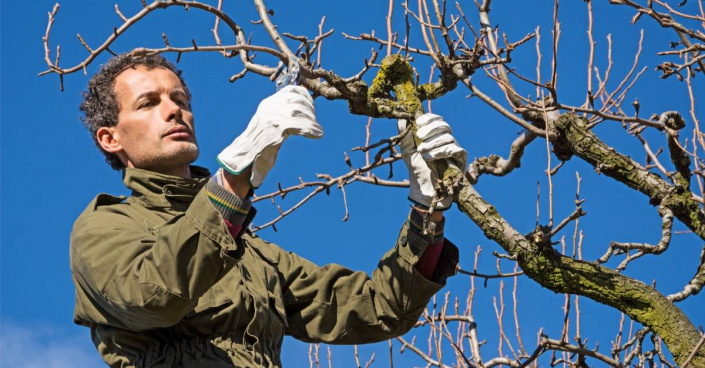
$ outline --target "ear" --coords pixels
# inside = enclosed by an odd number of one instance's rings
[[[107,152],[116,154],[119,156],[124,151],[122,146],[119,140],[119,135],[116,131],[115,127],[101,127],[96,131],[96,135],[97,141],[101,148]]]

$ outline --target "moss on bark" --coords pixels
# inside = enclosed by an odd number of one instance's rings
[[[624,312],[633,319],[651,328],[665,341],[676,362],[681,364],[686,360],[698,342],[700,335],[686,315],[677,307],[655,289],[641,282],[594,263],[572,259],[559,253],[553,248],[531,242],[506,222],[494,207],[487,203],[469,184],[465,183],[456,202],[460,210],[479,226],[487,237],[501,245],[510,255],[515,256],[520,266],[526,275],[546,288],[555,292],[581,295]],[[695,367],[705,366],[705,348],[701,348],[691,363]]]
[[[402,55],[392,55],[383,59],[380,69],[374,79],[368,91],[368,96],[370,99],[379,98],[392,98],[396,97],[396,101],[401,105],[402,109],[412,115],[423,113],[423,107],[414,83],[413,70],[409,64]],[[390,92],[395,93],[392,97]]]
[[[649,171],[627,156],[617,152],[602,141],[593,133],[587,129],[584,119],[574,114],[564,114],[554,123],[559,136],[554,142],[554,150],[560,159],[567,160],[574,154],[592,165],[598,172],[610,177],[648,196],[651,204],[664,206],[672,210],[675,216],[689,228],[705,240],[705,217],[690,191],[689,159],[681,151],[675,142],[676,136],[669,136],[669,145],[674,163],[678,170],[675,177],[676,185],[672,185],[654,173]],[[588,269],[581,267],[581,275],[585,275],[577,285],[587,290],[594,288],[599,291],[597,298],[608,297],[606,301],[595,299],[623,311],[634,319],[651,328],[661,336],[678,363],[683,364],[701,336],[683,313],[654,289],[635,284],[639,282],[620,275],[607,277],[607,283],[603,282],[592,284],[583,281],[600,280]],[[692,362],[693,366],[705,366],[705,349],[702,347]],[[611,290],[617,290],[622,299],[617,306],[610,304]]]
[[[671,209],[675,216],[699,236],[705,240],[705,217],[700,210],[698,203],[692,198],[692,194],[689,190],[689,179],[681,168],[677,176],[678,186],[673,186],[656,174],[651,172],[627,156],[617,152],[612,148],[608,146],[593,133],[586,129],[584,121],[581,117],[573,114],[565,114],[556,121],[555,127],[560,136],[554,142],[554,150],[563,161],[569,159],[571,155],[577,155],[594,167],[598,172],[617,180],[638,191],[648,196],[652,205],[663,205]]]

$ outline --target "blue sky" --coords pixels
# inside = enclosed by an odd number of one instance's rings
[[[78,107],[87,79],[81,72],[65,76],[63,93],[55,75],[37,77],[46,67],[42,39],[53,2],[40,0],[27,2],[3,1],[1,5],[1,133],[1,308],[2,328],[0,365],[8,367],[47,367],[94,367],[100,362],[86,329],[72,324],[73,290],[68,263],[68,239],[73,221],[97,193],[127,194],[117,173],[108,167],[80,123]],[[392,245],[409,208],[405,189],[385,188],[356,183],[346,188],[350,220],[342,222],[345,213],[341,191],[333,188],[329,196],[322,193],[273,229],[261,230],[261,236],[320,264],[333,262],[371,272],[381,255]],[[604,176],[596,175],[588,165],[574,158],[553,178],[555,218],[559,220],[573,211],[577,170],[583,178],[581,194],[588,216],[581,220],[585,258],[594,259],[603,254],[610,241],[658,242],[660,235],[660,219],[645,197]],[[267,78],[251,75],[231,85],[227,78],[243,69],[237,60],[214,54],[184,55],[179,63],[191,90],[201,153],[197,164],[215,169],[215,155],[243,130],[260,100],[275,91]],[[596,3],[596,67],[606,70],[607,33],[613,35],[613,89],[631,67],[640,29],[645,31],[644,52],[638,68],[648,68],[627,99],[639,98],[644,116],[669,110],[689,111],[684,86],[673,78],[663,81],[657,77],[655,52],[665,50],[676,35],[665,32],[647,18],[630,27],[631,11]],[[380,37],[385,35],[386,1],[316,3],[270,3],[281,31],[315,36],[322,15],[326,15],[326,29],[335,28],[335,34],[323,45],[323,65],[346,77],[358,72],[374,44],[344,40],[340,32],[355,35],[375,29]],[[364,158],[350,149],[364,143],[367,118],[349,115],[345,102],[317,100],[318,117],[325,130],[325,139],[314,141],[292,138],[283,146],[279,161],[258,194],[272,193],[279,181],[284,187],[315,179],[318,172],[338,176],[347,172],[343,152],[349,153],[355,166],[362,166]],[[543,172],[547,164],[545,141],[537,141],[527,150],[521,169],[503,178],[483,177],[476,189],[520,231],[527,234],[535,226],[537,182],[541,185],[541,223],[548,220],[548,182]],[[432,105],[433,112],[444,115],[471,159],[493,153],[505,156],[520,129],[474,98],[467,99],[468,91],[460,88]],[[69,1],[62,3],[51,34],[52,59],[61,44],[61,66],[74,66],[88,54],[75,37],[79,32],[90,46],[97,47],[120,22],[111,1]],[[166,32],[172,45],[212,44],[213,17],[197,10],[168,9],[149,16],[110,48],[119,53],[140,46],[161,47],[161,32]],[[561,101],[580,106],[584,99],[587,49],[584,1],[562,3],[559,14],[562,24],[559,65],[559,90]],[[694,274],[703,240],[685,233],[675,236],[666,255],[635,262],[626,273],[647,283],[654,281],[665,295],[679,291]],[[560,336],[563,297],[538,287],[524,276],[519,279],[519,313],[524,343],[531,352],[540,327],[554,339]],[[550,74],[551,1],[493,3],[492,20],[514,41],[541,27],[544,78]],[[474,250],[483,247],[478,271],[492,274],[497,268],[492,251],[501,249],[490,241],[463,215],[454,209],[447,213],[447,236],[461,248],[461,268],[472,269]],[[481,338],[489,341],[483,348],[484,357],[496,356],[497,324],[492,303],[500,281],[478,282],[473,310]],[[619,312],[582,299],[583,335],[606,348],[615,335]],[[619,150],[643,162],[644,152],[637,140],[625,134],[617,123],[605,123],[595,131]],[[269,44],[262,30],[248,21],[257,18],[252,3],[236,6],[226,1],[226,9],[253,37],[255,44]],[[536,56],[532,41],[515,51],[513,67],[529,76],[535,76]],[[289,339],[285,344],[284,360],[289,368],[308,364],[308,346]],[[696,326],[704,324],[705,297],[698,295],[680,304]],[[460,275],[450,280],[445,290],[465,304],[470,278]],[[395,122],[382,119],[372,122],[373,141],[393,135]],[[362,348],[361,359],[365,360],[376,350],[376,366],[386,366],[386,343]],[[335,347],[333,357],[334,366],[352,366],[352,347]],[[277,216],[277,208],[267,201],[257,204],[259,225]],[[479,72],[474,83],[503,102],[490,80]],[[141,8],[140,1],[120,1],[121,12],[129,16]],[[655,147],[665,146],[665,140],[658,132],[646,132]],[[479,25],[471,1],[462,6],[475,26]],[[291,195],[277,203],[286,209],[305,193]],[[86,69],[91,74],[108,58],[103,54]],[[414,64],[427,80],[428,63],[418,59]],[[402,164],[394,166],[395,180],[407,177]],[[403,30],[403,18],[397,6],[394,26]],[[703,99],[702,78],[695,78],[695,92]],[[510,304],[512,281],[505,280],[505,299]],[[220,34],[225,43],[233,40],[223,27]],[[573,232],[572,224],[564,233],[570,246]],[[412,30],[415,45],[422,45],[417,29]],[[398,357],[423,366],[408,353]],[[535,92],[534,87],[520,87],[524,96]],[[426,330],[415,334],[425,347]],[[511,326],[511,303],[504,320]],[[503,260],[503,271],[510,271],[513,265]],[[387,168],[375,172],[386,178]],[[41,357],[27,352],[41,350]]]

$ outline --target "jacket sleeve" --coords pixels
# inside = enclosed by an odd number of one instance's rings
[[[75,223],[71,236],[71,267],[76,289],[76,322],[80,324],[99,323],[132,330],[144,330],[174,325],[193,309],[199,299],[226,271],[233,260],[226,254],[237,249],[223,222],[223,218],[210,202],[204,190],[200,190],[186,212],[157,227],[150,228],[134,216],[135,209],[130,209],[128,204],[113,203],[108,206],[99,206],[109,197],[108,201],[116,202],[114,197],[101,195],[88,207]]]
[[[354,344],[381,341],[404,334],[414,326],[431,297],[444,286],[447,277],[455,273],[458,257],[458,249],[446,239],[441,257],[432,281],[425,278],[416,270],[415,265],[427,246],[427,241],[409,229],[408,221],[402,228],[394,248],[384,255],[371,277],[363,272],[354,272],[339,265],[332,264],[320,267],[292,253],[288,253],[278,248],[277,265],[283,287],[282,292],[288,325],[286,333],[300,340],[336,344]],[[267,247],[276,247],[267,242]]]

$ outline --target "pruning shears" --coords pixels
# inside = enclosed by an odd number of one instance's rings
[[[298,85],[300,81],[300,65],[298,60],[294,60],[292,64],[288,68],[281,60],[277,66],[276,71],[273,77],[275,82],[276,92],[283,88],[289,85]]]

